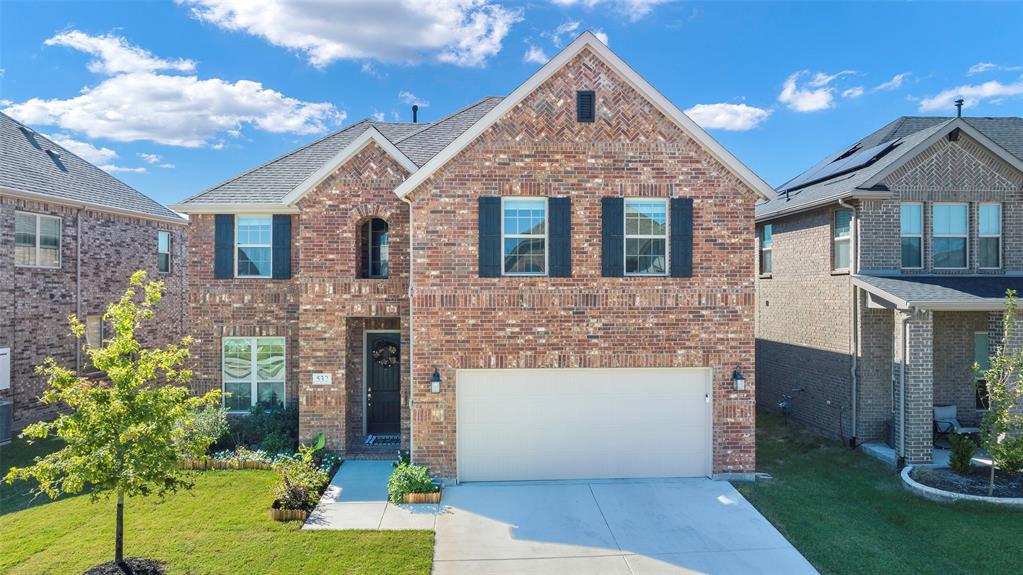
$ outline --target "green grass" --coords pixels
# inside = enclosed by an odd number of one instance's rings
[[[129,499],[125,512],[125,555],[144,556],[164,561],[170,574],[277,573],[321,573],[428,574],[432,565],[433,533],[426,531],[299,531],[300,523],[271,521],[267,515],[274,476],[270,471],[208,471],[198,474],[195,487],[164,498]],[[101,499],[93,504],[88,496],[67,497],[54,502],[26,495],[27,483],[10,486],[3,483],[0,516],[0,540],[4,549],[0,556],[0,573],[14,574],[81,573],[91,566],[113,559],[115,505],[112,499]],[[15,465],[26,465],[43,449],[54,449],[58,443],[29,446],[17,439],[10,445],[0,448],[0,471]]]
[[[958,574],[1019,574],[1023,551],[1023,513],[982,504],[945,505],[922,500],[904,489],[897,473],[865,455],[793,427],[784,426],[778,417],[758,415],[757,446],[757,468],[774,476],[774,481],[738,485],[738,489],[806,556],[822,574],[900,573],[949,575]]]

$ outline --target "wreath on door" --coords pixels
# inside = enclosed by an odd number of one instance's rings
[[[381,340],[376,343],[370,355],[376,363],[381,366],[387,368],[393,367],[399,363],[399,348],[395,343],[385,340]]]

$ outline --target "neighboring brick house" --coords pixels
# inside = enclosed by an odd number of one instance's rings
[[[69,335],[68,315],[75,314],[87,325],[87,341],[91,346],[103,336],[101,317],[107,306],[122,295],[132,272],[142,269],[166,284],[166,292],[150,329],[141,335],[158,345],[182,338],[185,321],[185,241],[186,221],[175,213],[12,118],[0,113],[0,316],[0,401],[12,401],[13,431],[54,414],[53,408],[36,400],[46,383],[33,369],[51,356],[62,365],[85,371],[87,359],[78,342]]]
[[[932,462],[934,406],[955,406],[961,426],[976,425],[983,416],[985,402],[972,369],[975,360],[982,362],[1000,345],[1005,291],[1011,288],[1023,295],[1023,118],[901,117],[778,188],[773,199],[757,206],[759,262],[757,328],[758,401],[761,407],[775,410],[786,395],[791,397],[790,417],[823,433],[856,442],[887,443],[891,450],[871,443],[871,450],[912,463]]]
[[[240,412],[259,402],[298,402],[303,440],[325,432],[328,448],[353,456],[392,456],[395,443],[411,449],[413,459],[444,477],[463,480],[710,475],[749,477],[754,470],[754,206],[770,189],[595,38],[586,32],[506,98],[486,98],[431,125],[362,121],[175,205],[191,215],[190,302],[196,346],[195,384],[202,390],[222,387],[231,394],[226,404]]]

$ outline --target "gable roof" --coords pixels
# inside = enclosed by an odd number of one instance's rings
[[[433,123],[396,123],[380,122],[364,119],[318,140],[270,160],[245,172],[183,200],[173,207],[179,211],[192,213],[229,208],[237,210],[281,210],[301,197],[303,185],[323,170],[330,169],[320,180],[353,155],[344,153],[370,129],[386,142],[390,152],[400,163],[411,161],[406,167],[412,173],[434,153],[460,134],[502,99],[488,96]]]
[[[523,100],[545,81],[583,50],[589,48],[609,66],[616,71],[636,90],[645,97],[661,112],[671,119],[707,151],[756,193],[765,199],[771,197],[772,190],[764,181],[736,158],[673,104],[657,91],[589,31],[585,31],[569,45],[543,66],[526,81],[490,110],[478,121],[439,151],[395,190],[400,197],[407,195],[467,146],[477,137]]]
[[[93,209],[182,224],[188,222],[169,209],[16,120],[0,112],[0,194]]]
[[[876,189],[883,178],[927,148],[942,136],[958,128],[1018,169],[1023,170],[1023,118],[1015,117],[986,118],[924,117],[900,117],[851,146],[825,157],[822,161],[777,188],[770,201],[760,203],[757,207],[757,221],[763,221],[833,203],[840,199],[854,197],[886,197],[891,194],[885,189]],[[868,149],[885,143],[893,143],[895,147],[874,162],[814,183],[810,178],[808,185],[792,187],[794,183],[830,164],[853,148]]]

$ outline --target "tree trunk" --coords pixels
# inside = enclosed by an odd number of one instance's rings
[[[123,523],[124,501],[124,496],[123,491],[119,491],[117,499],[116,525],[115,544],[115,562],[123,567]]]

